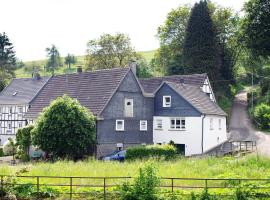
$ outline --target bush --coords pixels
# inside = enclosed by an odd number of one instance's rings
[[[177,149],[174,146],[170,145],[150,145],[148,146],[140,146],[127,149],[126,156],[126,160],[144,159],[153,157],[156,158],[165,158],[166,160],[175,158],[177,153]]]
[[[17,146],[19,147],[20,151],[20,155],[22,155],[22,159],[25,160],[25,159],[29,153],[29,149],[32,142],[31,139],[31,130],[35,127],[32,125],[25,127],[18,130],[16,136]]]
[[[257,105],[254,110],[254,119],[255,119],[257,123],[259,123],[260,128],[265,129],[269,129],[270,127],[270,106],[266,104],[262,103],[258,105]]]
[[[128,183],[123,184],[120,188],[120,195],[122,200],[155,200],[159,198],[157,196],[158,192],[157,187],[160,183],[160,181],[156,174],[156,172],[155,168],[149,165],[147,166],[139,169],[139,173],[138,177],[136,177],[133,184],[132,185],[126,184]]]
[[[17,151],[17,149],[15,145],[15,142],[10,138],[9,137],[8,142],[7,140],[3,146],[3,151],[5,156],[8,156],[15,155]]]
[[[0,157],[4,156],[4,153],[3,148],[0,148]]]

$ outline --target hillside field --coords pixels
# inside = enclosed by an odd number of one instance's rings
[[[29,61],[24,62],[25,66],[25,67],[18,69],[15,72],[17,78],[26,78],[31,77],[31,73],[26,71],[25,68],[28,68],[34,65],[42,67],[41,68],[41,72],[40,70],[41,76],[50,76],[50,73],[49,73],[44,70],[44,66],[46,65],[46,59],[43,60],[39,60]],[[84,69],[85,63],[85,56],[76,56],[77,60],[77,62],[74,66],[73,64],[69,70],[65,64],[60,68],[55,71],[55,74],[59,74],[72,73],[76,72],[76,66],[82,66]],[[145,51],[137,52],[149,63],[152,59],[156,51],[157,50],[152,50],[150,51]],[[64,59],[62,56],[62,61],[64,64]]]

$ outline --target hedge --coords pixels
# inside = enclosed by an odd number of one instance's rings
[[[170,145],[149,145],[147,146],[139,146],[127,149],[126,155],[125,159],[128,160],[144,159],[149,158],[163,158],[167,160],[170,159],[175,158],[176,154],[177,154],[177,150],[174,146]]]

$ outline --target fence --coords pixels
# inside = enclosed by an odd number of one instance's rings
[[[72,200],[74,197],[74,195],[84,195],[91,194],[91,192],[79,192],[78,189],[82,187],[91,189],[98,188],[100,193],[102,192],[103,199],[106,200],[107,196],[107,191],[111,188],[115,188],[125,182],[130,181],[134,178],[132,177],[80,177],[48,176],[14,176],[0,175],[1,179],[0,186],[3,192],[4,187],[10,185],[14,186],[23,185],[30,185],[36,187],[37,200],[39,199],[39,195],[41,191],[41,187],[49,186],[50,187],[65,187],[68,192],[59,194],[68,195],[68,199]],[[252,183],[257,182],[256,187],[253,186],[253,188],[260,189],[266,189],[270,191],[270,185],[266,183],[270,183],[270,179],[246,179],[234,178],[230,179],[222,178],[187,178],[165,177],[161,177],[161,183],[160,188],[166,189],[166,192],[173,193],[178,190],[185,190],[206,189],[227,189],[231,190],[236,188],[242,183]],[[9,183],[6,179],[16,177],[17,181],[16,183]],[[54,183],[51,182],[52,178]],[[46,181],[50,183],[45,183]]]

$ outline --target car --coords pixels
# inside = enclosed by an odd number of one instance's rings
[[[108,155],[103,157],[102,160],[106,161],[110,161],[114,160],[122,162],[123,161],[124,161],[126,153],[126,150],[119,150],[121,151],[116,151],[111,154]]]

